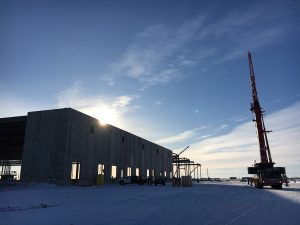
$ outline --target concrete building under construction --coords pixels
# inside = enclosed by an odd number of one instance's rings
[[[105,181],[109,181],[120,178],[127,175],[152,176],[161,176],[170,177],[172,172],[172,151],[163,147],[127,132],[111,125],[100,126],[98,120],[75,110],[70,108],[52,110],[29,112],[27,116],[6,118],[0,118],[0,158],[2,169],[2,176],[6,175],[3,169],[16,164],[21,164],[21,180],[28,181],[34,181],[53,182],[65,184],[76,182],[88,183],[91,184],[96,182],[96,176],[103,173]]]

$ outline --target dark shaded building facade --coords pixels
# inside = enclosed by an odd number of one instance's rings
[[[2,163],[7,162],[20,162],[21,166],[21,179],[27,181],[32,181],[53,182],[67,184],[75,181],[92,184],[95,183],[97,175],[103,174],[106,182],[118,179],[126,175],[153,176],[161,176],[170,177],[172,173],[172,151],[142,138],[120,129],[111,125],[100,126],[98,120],[73,109],[69,108],[51,110],[31,112],[26,116],[6,118],[0,118],[0,159]]]

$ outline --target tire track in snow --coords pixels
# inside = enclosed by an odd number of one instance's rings
[[[222,224],[229,225],[236,221],[238,219],[244,216],[245,216],[255,208],[253,207],[249,207],[252,205],[249,203],[247,203],[243,205],[220,216],[205,223],[205,225]],[[223,221],[225,220],[229,221],[227,222]],[[231,218],[228,218],[229,217]]]

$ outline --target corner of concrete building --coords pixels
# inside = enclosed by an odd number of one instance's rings
[[[21,179],[25,181],[39,181],[43,182],[54,181],[60,182],[64,180],[64,168],[66,145],[66,141],[68,125],[68,113],[70,109],[66,108],[64,109],[48,110],[44,111],[28,112],[27,121],[22,161]]]

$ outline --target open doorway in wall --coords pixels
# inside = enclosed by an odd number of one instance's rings
[[[116,180],[117,176],[117,166],[115,166],[113,165],[111,169],[111,178],[113,181]]]
[[[103,185],[104,183],[104,164],[97,164],[97,173],[96,184],[99,185]]]
[[[136,168],[136,176],[139,176],[139,168]]]
[[[151,170],[147,169],[147,175],[146,173],[147,177],[147,179],[150,175],[150,171]]]
[[[20,180],[21,166],[21,160],[0,160],[0,180]]]
[[[77,181],[79,180],[80,176],[80,162],[72,162],[71,173],[71,180],[76,182]]]
[[[127,167],[127,176],[131,176],[131,167]]]
[[[24,156],[23,152],[25,136],[27,116],[21,116],[19,117],[1,118],[0,125],[0,180],[19,180],[20,176],[22,161],[22,155]]]
[[[100,175],[104,175],[104,164],[98,164],[98,170],[97,174]]]

